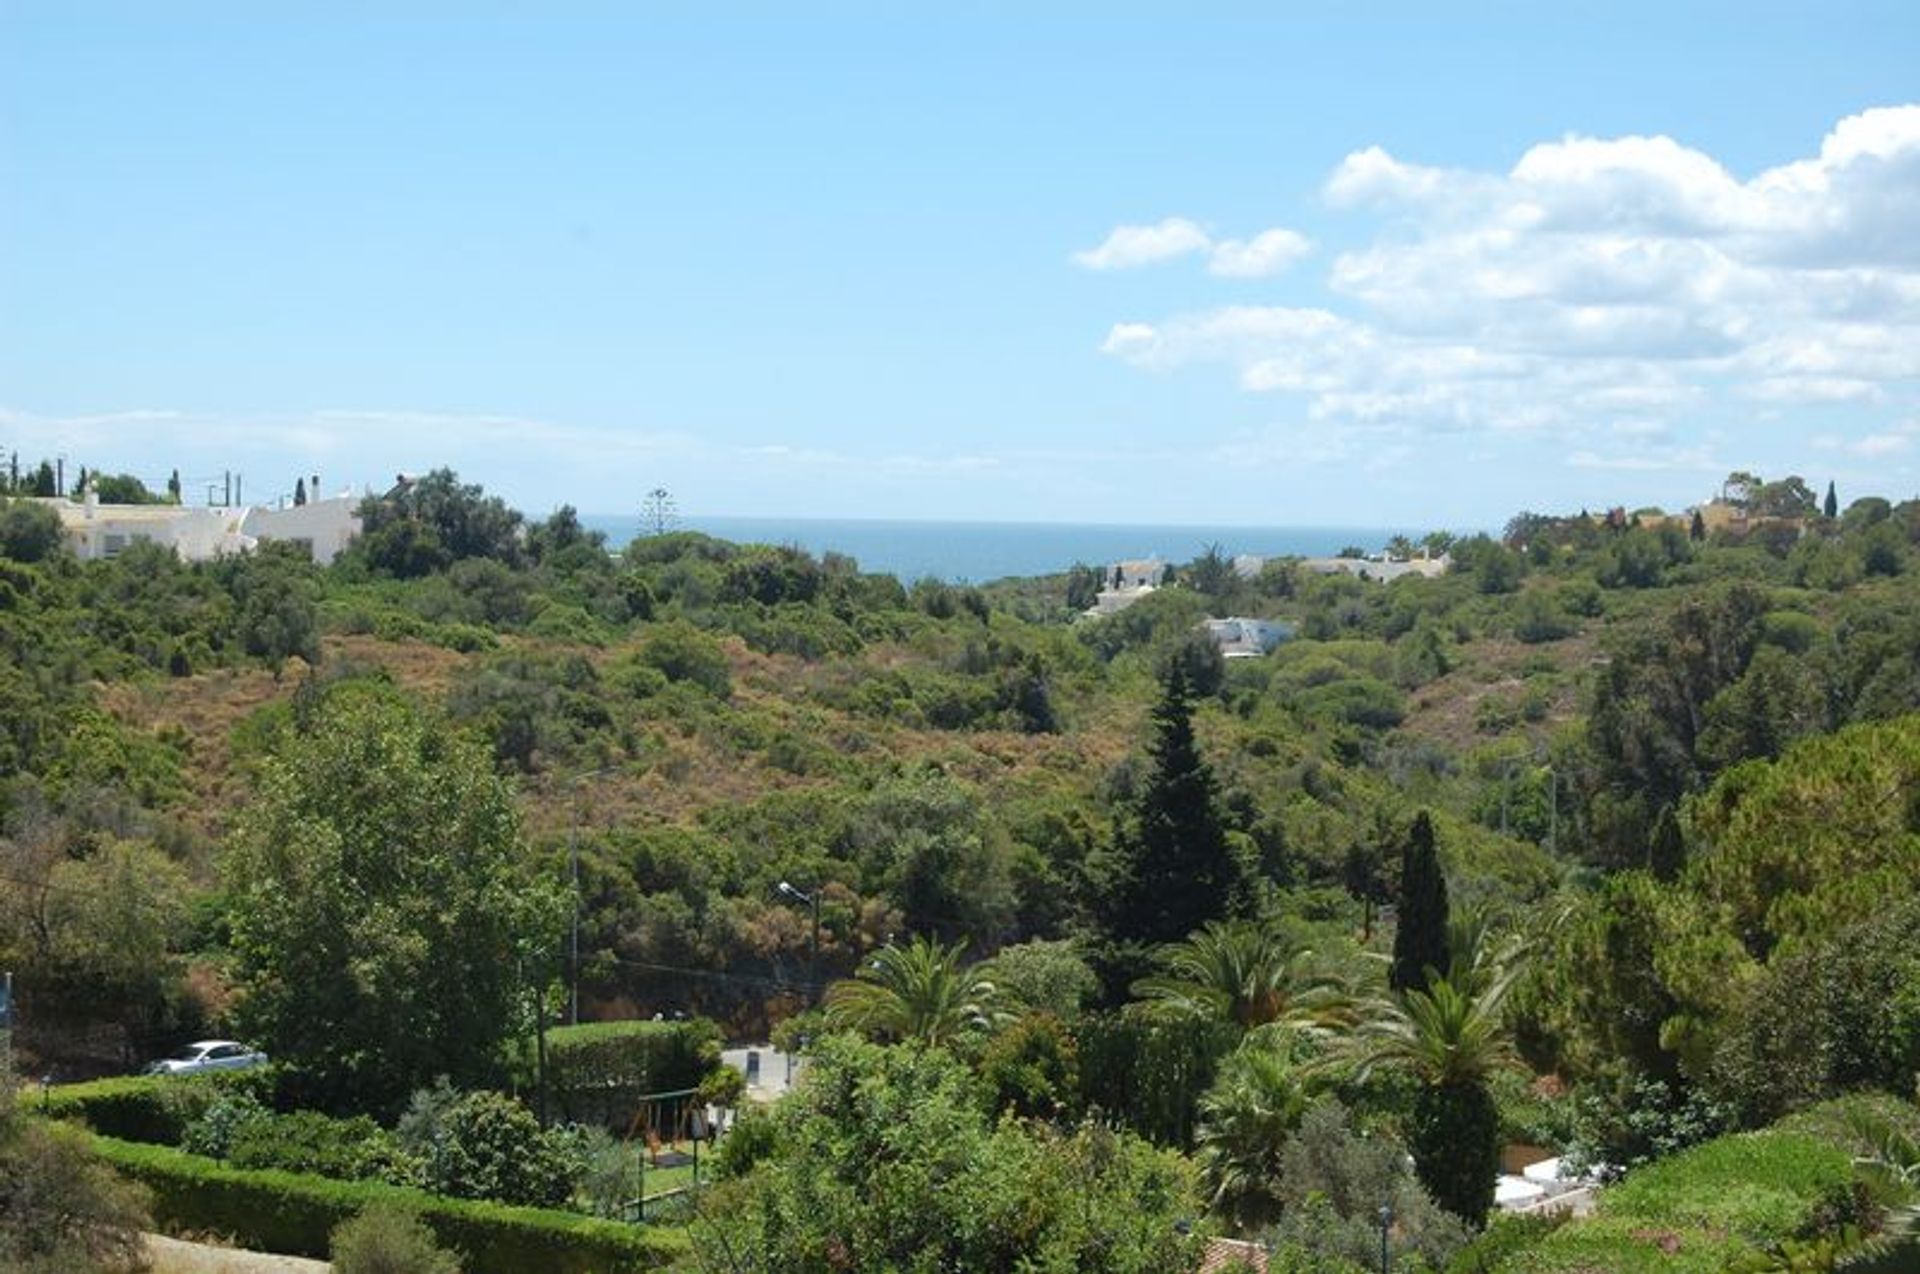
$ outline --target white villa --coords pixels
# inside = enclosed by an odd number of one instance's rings
[[[57,513],[69,549],[81,560],[111,559],[136,542],[164,544],[186,561],[202,561],[255,548],[263,541],[288,542],[304,546],[318,564],[330,564],[360,530],[356,499],[347,494],[283,509],[248,507],[191,508],[177,505],[104,505],[90,488],[79,503],[62,497],[39,499]]]
[[[1164,583],[1168,565],[1157,557],[1140,560],[1124,560],[1113,564],[1106,569],[1094,605],[1084,613],[1090,618],[1115,614],[1155,591]]]
[[[1227,659],[1262,657],[1295,634],[1293,626],[1279,621],[1239,617],[1207,619],[1202,624],[1222,654]]]
[[[1304,569],[1320,574],[1350,573],[1360,579],[1383,583],[1410,576],[1433,578],[1444,575],[1451,565],[1450,554],[1443,554],[1438,557],[1423,556],[1406,560],[1390,558],[1384,555],[1370,558],[1307,558],[1300,563]]]

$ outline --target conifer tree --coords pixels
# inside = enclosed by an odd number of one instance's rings
[[[307,503],[307,492],[304,477],[296,478],[296,486],[293,495],[293,502],[296,507],[303,506]]]
[[[1168,670],[1162,696],[1153,713],[1152,765],[1127,840],[1122,876],[1117,885],[1110,935],[1124,943],[1162,944],[1181,941],[1211,920],[1221,918],[1240,889],[1239,870],[1219,818],[1216,779],[1198,750],[1193,729],[1191,695],[1184,672],[1177,663]]]
[[[171,471],[167,484],[167,490],[170,502],[177,505],[182,502],[182,486],[179,473],[177,468]]]
[[[1449,966],[1448,936],[1449,911],[1446,882],[1439,863],[1430,815],[1423,809],[1415,818],[1403,846],[1398,916],[1389,984],[1397,992],[1426,989],[1431,973],[1444,974]]]
[[[1830,480],[1824,500],[1823,507],[1824,516],[1829,519],[1837,517],[1839,509],[1834,481]]]
[[[1704,541],[1706,537],[1706,530],[1703,517],[1699,510],[1695,509],[1692,514],[1689,533],[1692,540],[1696,542]]]

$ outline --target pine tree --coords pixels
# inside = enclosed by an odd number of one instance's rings
[[[89,476],[86,467],[80,465],[72,492],[72,498],[76,500],[81,499],[84,495],[88,484]]]
[[[33,486],[33,494],[42,497],[51,497],[59,495],[57,476],[53,465],[49,461],[43,460],[36,471]]]
[[[308,497],[304,477],[296,479],[296,485],[293,497],[293,502],[296,507],[303,506],[307,503]]]
[[[1404,842],[1397,923],[1390,974],[1390,986],[1397,992],[1426,989],[1431,973],[1445,974],[1449,966],[1448,932],[1449,912],[1446,882],[1439,863],[1430,815],[1424,810],[1417,815]]]
[[[1692,514],[1689,534],[1691,539],[1696,542],[1704,541],[1706,537],[1706,530],[1703,517],[1699,510],[1695,509]]]
[[[1126,860],[1117,887],[1110,934],[1122,943],[1162,944],[1181,941],[1211,920],[1221,918],[1240,889],[1239,867],[1229,847],[1218,811],[1216,779],[1198,750],[1193,729],[1191,695],[1183,672],[1177,665],[1169,670],[1162,697],[1153,713],[1152,770],[1144,786],[1124,851]]]
[[[1830,480],[1824,500],[1823,509],[1824,516],[1830,520],[1838,516],[1839,508],[1834,482]]]

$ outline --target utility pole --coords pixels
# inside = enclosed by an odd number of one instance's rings
[[[570,929],[568,974],[569,994],[569,1023],[577,1026],[579,1022],[579,947],[582,898],[578,846],[581,815],[578,788],[581,781],[614,773],[619,767],[608,766],[572,775],[568,780],[573,807],[569,838],[569,866],[573,903]]]
[[[581,895],[578,844],[579,807],[576,788],[572,823],[569,833],[569,855],[571,886],[573,902],[571,921],[568,971],[569,993],[569,1024],[577,1026],[579,1022],[579,946],[581,911]]]
[[[820,989],[818,974],[819,941],[821,928],[819,907],[820,891],[818,886],[810,893],[800,890],[787,881],[783,880],[778,883],[778,891],[792,899],[806,904],[810,910],[812,923],[809,962],[809,979],[811,998],[818,1001]]]
[[[1549,849],[1550,853],[1557,853],[1557,771],[1549,764],[1546,768],[1550,785],[1550,816]]]
[[[1509,802],[1513,772],[1513,764],[1509,763],[1504,773],[1502,785],[1501,816],[1501,833],[1504,837],[1509,834]]]

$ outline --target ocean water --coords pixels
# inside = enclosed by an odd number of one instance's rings
[[[1123,560],[1156,557],[1173,563],[1189,561],[1217,543],[1225,554],[1324,556],[1351,545],[1375,552],[1396,533],[1416,538],[1425,532],[1411,528],[1279,527],[980,522],[698,516],[685,515],[677,526],[738,542],[797,546],[817,555],[831,550],[855,558],[863,570],[893,574],[905,582],[930,577],[955,582],[982,583],[998,579],[1058,573],[1078,563],[1100,566]],[[582,515],[582,523],[607,534],[611,546],[621,547],[640,532],[635,516]]]

